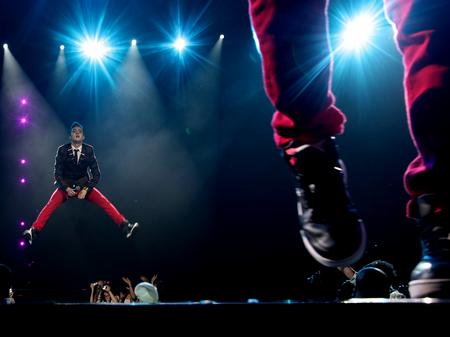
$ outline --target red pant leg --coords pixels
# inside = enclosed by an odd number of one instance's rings
[[[104,210],[108,215],[116,224],[120,226],[126,219],[125,218],[116,208],[98,189],[94,188],[87,194],[86,198],[87,200],[96,204]]]
[[[448,41],[450,34],[450,2],[441,0],[426,1],[412,0],[385,0],[386,11],[396,28],[396,41],[402,54],[404,69],[404,83],[406,106],[410,131],[419,155],[411,163],[404,174],[405,189],[414,197],[426,193],[441,195],[449,208],[450,174],[450,86],[449,78],[450,62],[450,49]],[[414,209],[410,207],[408,213],[414,217]]]
[[[46,205],[42,209],[34,223],[33,222],[32,227],[38,231],[42,231],[50,217],[59,206],[68,198],[66,193],[62,190],[58,188],[53,193]]]
[[[262,58],[264,81],[266,92],[276,110],[273,116],[272,125],[276,144],[280,147],[287,147],[293,141],[299,141],[303,143],[313,143],[327,137],[342,133],[344,129],[345,117],[341,111],[334,106],[334,98],[331,92],[330,78],[332,65],[328,35],[327,12],[328,0],[311,0],[307,1],[291,0],[249,0],[252,24],[259,41]]]

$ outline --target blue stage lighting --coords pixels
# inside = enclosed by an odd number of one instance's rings
[[[376,18],[371,15],[367,13],[362,13],[347,22],[341,36],[341,45],[343,49],[348,50],[359,51],[365,47],[369,44],[371,39],[374,34],[376,27]]]
[[[187,41],[182,37],[179,37],[174,41],[173,46],[177,51],[181,53],[187,45]]]
[[[106,56],[109,51],[109,48],[105,40],[99,40],[95,38],[88,38],[80,43],[80,48],[84,55],[88,57],[90,60],[95,61],[100,61]]]

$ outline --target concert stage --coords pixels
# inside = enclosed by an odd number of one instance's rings
[[[128,331],[151,332],[162,331],[166,332],[177,331],[213,334],[229,331],[240,332],[246,331],[257,332],[276,331],[283,334],[290,332],[297,334],[302,331],[307,334],[312,329],[318,333],[331,332],[350,333],[356,329],[375,330],[388,328],[389,333],[396,330],[402,331],[426,328],[431,333],[438,328],[432,323],[448,314],[450,307],[450,301],[424,299],[420,300],[403,299],[399,300],[370,299],[337,303],[309,302],[231,303],[218,303],[210,301],[150,304],[103,304],[43,302],[39,303],[24,303],[0,306],[0,316],[3,323],[22,320],[21,330],[52,332],[61,332],[61,326],[70,331],[107,331],[111,329]]]

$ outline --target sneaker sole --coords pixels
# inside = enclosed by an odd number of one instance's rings
[[[23,239],[28,242],[29,245],[32,245],[33,237],[33,235],[27,230],[22,233],[22,235]]]
[[[328,259],[319,254],[315,249],[310,243],[308,239],[303,230],[300,230],[301,237],[304,245],[307,250],[314,259],[321,264],[327,267],[338,267],[347,266],[355,263],[361,258],[364,253],[366,246],[367,236],[365,227],[362,221],[359,221],[361,232],[361,243],[357,250],[356,250],[354,254],[346,258],[339,260]]]
[[[136,225],[132,227],[131,231],[128,233],[126,237],[127,239],[131,237],[135,229],[139,227],[139,223],[136,223]]]
[[[433,298],[450,299],[450,279],[424,279],[422,280],[415,280],[409,282],[409,292],[411,298],[424,298],[428,297]]]

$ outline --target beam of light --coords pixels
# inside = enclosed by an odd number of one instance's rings
[[[387,52],[383,46],[385,39],[378,38],[387,33],[392,37],[392,29],[386,19],[383,6],[375,2],[370,5],[356,11],[337,6],[333,16],[341,30],[331,36],[332,45],[334,45],[333,57],[337,59],[340,58],[347,58],[347,55],[354,56],[361,58],[363,54],[369,58],[371,53],[374,50],[381,53],[392,60],[398,63],[398,55]]]
[[[333,20],[336,20],[337,27],[341,27],[330,37],[334,46],[334,54],[337,55],[345,54],[352,55],[359,57],[363,54],[368,54],[369,49],[380,49],[377,43],[379,44],[377,37],[381,34],[383,29],[387,27],[387,22],[385,18],[383,6],[375,2],[356,8],[349,8],[343,4],[342,6],[336,6],[335,11],[332,16]]]
[[[99,106],[99,94],[104,82],[111,87],[115,86],[112,75],[123,58],[129,46],[125,39],[120,38],[119,33],[121,26],[121,21],[124,16],[125,11],[113,17],[107,17],[109,3],[107,1],[100,9],[94,1],[84,7],[77,1],[72,3],[70,10],[65,15],[65,19],[61,24],[61,29],[55,32],[55,37],[65,45],[65,62],[68,70],[73,70],[67,78],[61,92],[66,92],[73,88],[83,88],[93,101],[91,105],[96,112]]]
[[[316,63],[310,66],[308,71],[294,83],[287,92],[289,98],[290,97],[294,100],[301,96],[310,86],[323,72],[327,68],[329,67],[332,57],[332,55],[327,55]]]
[[[331,32],[330,41],[334,50],[332,54],[333,60],[333,90],[338,96],[351,91],[352,99],[352,105],[356,111],[364,111],[371,108],[366,106],[368,102],[380,93],[373,93],[375,87],[379,87],[382,82],[384,87],[388,85],[386,76],[392,74],[381,74],[387,69],[391,69],[395,73],[392,67],[402,68],[400,56],[394,42],[392,29],[388,21],[386,20],[382,2],[372,2],[368,5],[362,1],[356,8],[343,2],[335,7],[330,16],[330,28]],[[358,27],[362,34],[350,33],[347,29]],[[342,39],[345,37],[349,38],[353,36],[353,39]]]
[[[67,68],[65,48],[60,48],[54,68],[52,76],[51,83],[49,86],[49,93],[53,100],[59,101],[65,98],[63,96],[65,87],[67,82],[67,74],[68,70]],[[65,45],[60,45],[63,46]]]
[[[117,110],[117,116],[121,115],[125,110],[127,118],[133,119],[132,115],[140,113],[140,116],[134,116],[134,118],[139,123],[140,120],[145,119],[144,116],[151,112],[152,118],[161,113],[162,106],[161,99],[157,88],[147,68],[138,48],[129,48],[128,52],[123,62],[118,69],[114,80],[116,84],[116,88],[111,96],[118,101],[113,104]],[[132,124],[132,120],[126,122]],[[153,121],[152,124],[159,124]]]
[[[2,118],[9,122],[16,121],[20,125],[26,124],[31,120],[34,127],[36,122],[44,121],[48,128],[52,123],[53,112],[49,105],[24,72],[9,49],[5,51],[1,76],[1,86],[0,97],[1,109],[10,113],[3,114]],[[21,142],[16,142],[17,146]]]
[[[140,49],[133,47],[129,47],[126,57],[117,70],[114,77],[115,86],[108,95],[109,99],[109,103],[103,113],[108,116],[108,120],[104,122],[103,130],[107,134],[115,131],[119,126],[128,136],[128,142],[136,135],[143,132],[152,134],[156,134],[161,130],[163,123],[164,110],[159,91],[153,80],[152,74],[150,74],[142,57]]]
[[[195,50],[195,48],[211,44],[206,39],[207,37],[202,38],[202,34],[206,31],[213,22],[205,18],[208,7],[209,8],[211,1],[208,1],[203,7],[196,11],[194,15],[188,15],[183,18],[181,4],[178,0],[175,6],[168,7],[170,13],[166,19],[153,22],[157,30],[161,32],[166,42],[162,43],[141,45],[142,52],[157,53],[172,53],[178,57],[172,60],[179,66],[183,66],[186,60],[192,57],[197,60],[205,60]],[[172,68],[170,62],[167,62],[167,66]]]
[[[186,40],[182,37],[178,37],[173,43],[173,47],[179,52],[181,53],[185,48],[188,44]]]
[[[107,55],[110,50],[106,41],[104,40],[100,40],[96,38],[88,38],[79,43],[80,49],[84,55],[92,61],[100,61],[104,59]]]
[[[4,54],[1,74],[0,107],[1,112],[0,119],[0,124],[4,126],[0,138],[3,146],[9,150],[5,155],[4,159],[19,166],[16,171],[22,171],[14,179],[16,189],[22,189],[27,187],[29,182],[33,181],[37,177],[45,176],[48,172],[47,158],[54,158],[54,145],[67,136],[67,131],[44,97],[23,70],[10,49],[5,49]],[[36,200],[40,198],[40,189],[31,188],[26,191],[28,200]],[[4,200],[6,209],[18,211],[17,200]],[[19,220],[22,215],[33,211],[31,203],[26,207],[21,209],[16,215]],[[22,170],[32,162],[32,170],[27,170],[27,174]],[[22,122],[26,122],[29,117],[29,122],[23,126]],[[26,99],[26,105],[23,105],[22,99]],[[34,145],[35,151],[29,151]],[[40,144],[37,149],[34,144]],[[46,136],[42,137],[44,132]]]
[[[215,44],[208,54],[206,63],[192,71],[192,75],[184,86],[183,91],[180,95],[184,113],[184,128],[187,135],[196,134],[208,134],[207,129],[212,125],[216,125],[220,122],[217,120],[219,104],[221,76],[222,70],[221,63],[223,40],[218,38]],[[215,166],[212,159],[210,170]],[[211,143],[215,142],[211,138]]]
[[[201,66],[204,66],[210,62],[199,49],[211,45],[210,34],[206,34],[207,29],[215,22],[207,16],[207,11],[211,4],[211,0],[195,11],[186,11],[187,15],[182,10],[181,5],[186,2],[177,1],[174,6],[167,6],[168,12],[160,15],[157,19],[153,19],[153,23],[157,31],[161,32],[163,42],[144,44],[140,43],[140,51],[142,55],[155,54],[167,54],[165,61],[159,68],[159,74],[166,72],[173,76],[175,72],[175,78],[177,89],[181,89],[183,85],[188,79],[193,68],[192,63],[197,63]],[[175,48],[174,43],[180,37],[184,39],[184,44],[180,39],[177,43]]]
[[[361,13],[355,17],[350,20],[346,22],[344,31],[342,32],[341,41],[342,48],[346,50],[354,50],[359,51],[365,47],[369,44],[375,32],[376,28],[376,17],[375,17],[369,13]]]

